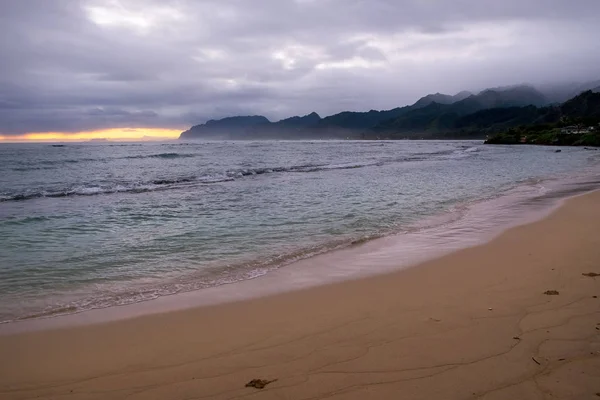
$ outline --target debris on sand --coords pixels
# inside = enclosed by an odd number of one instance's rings
[[[253,379],[244,386],[249,387],[253,387],[257,389],[262,389],[267,385],[271,383],[276,381],[278,379],[271,380],[257,379]]]
[[[517,340],[521,340],[522,339],[518,336],[514,336],[513,339]]]
[[[582,273],[583,276],[590,277],[595,277],[600,276],[600,274],[598,273],[592,272],[588,272],[590,273]]]
[[[548,290],[543,293],[543,294],[548,295],[559,295],[559,292],[556,290]]]
[[[541,365],[541,363],[537,361],[534,357],[531,357],[534,362],[539,365]]]

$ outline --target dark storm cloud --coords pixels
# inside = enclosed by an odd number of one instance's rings
[[[211,118],[237,114],[262,114],[272,119],[316,111],[325,115],[345,109],[360,110],[388,108],[409,103],[429,92],[453,92],[523,82],[541,82],[597,79],[597,66],[600,59],[595,42],[600,33],[595,16],[600,15],[600,0],[533,0],[529,1],[441,0],[265,0],[257,1],[129,0],[5,0],[0,3],[0,134],[48,131],[78,131],[127,126],[182,127]]]

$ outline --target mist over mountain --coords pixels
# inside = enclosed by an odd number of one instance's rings
[[[462,91],[457,94],[453,96],[448,95],[439,93],[431,94],[425,96],[420,99],[412,105],[412,109],[420,108],[425,107],[429,105],[434,102],[440,104],[452,104],[456,102],[467,98],[473,95],[473,93],[466,91]]]
[[[541,91],[550,103],[562,103],[572,98],[585,91],[591,90],[596,91],[600,91],[600,80],[594,80],[596,81],[584,82],[578,82],[540,85],[536,88]]]
[[[292,140],[305,139],[389,139],[412,138],[484,137],[487,133],[499,131],[517,125],[530,123],[548,116],[548,111],[543,109],[568,93],[578,94],[584,91],[579,89],[593,87],[597,89],[599,81],[582,84],[547,86],[538,88],[528,85],[517,85],[486,89],[476,94],[466,91],[451,95],[439,93],[429,94],[421,98],[411,105],[385,110],[371,110],[363,112],[346,111],[322,118],[314,112],[304,116],[295,116],[273,122],[262,116],[238,116],[209,121],[204,124],[196,125],[181,134],[180,139],[205,139],[251,140],[270,139]]]

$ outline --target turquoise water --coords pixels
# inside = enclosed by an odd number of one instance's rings
[[[528,146],[484,146],[479,142],[409,141],[271,142],[248,142],[81,144],[3,144],[0,151],[0,321],[55,315],[148,300],[161,296],[258,277],[298,259],[374,238],[412,229],[428,217],[445,213],[483,199],[495,197],[519,185],[539,185],[542,180],[594,171],[600,152],[566,147],[556,154],[555,148]]]

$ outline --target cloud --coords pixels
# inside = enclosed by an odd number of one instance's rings
[[[391,108],[409,103],[430,92],[453,92],[524,82],[541,82],[598,79],[596,68],[600,60],[595,41],[600,32],[594,16],[600,14],[600,1],[579,0],[576,6],[565,0],[533,0],[529,1],[435,0],[263,0],[251,1],[228,0],[5,0],[0,5],[0,131],[3,135],[50,131],[73,132],[126,127],[183,128],[209,119],[238,114],[261,114],[273,119],[317,111],[323,116],[346,109],[359,110]]]

